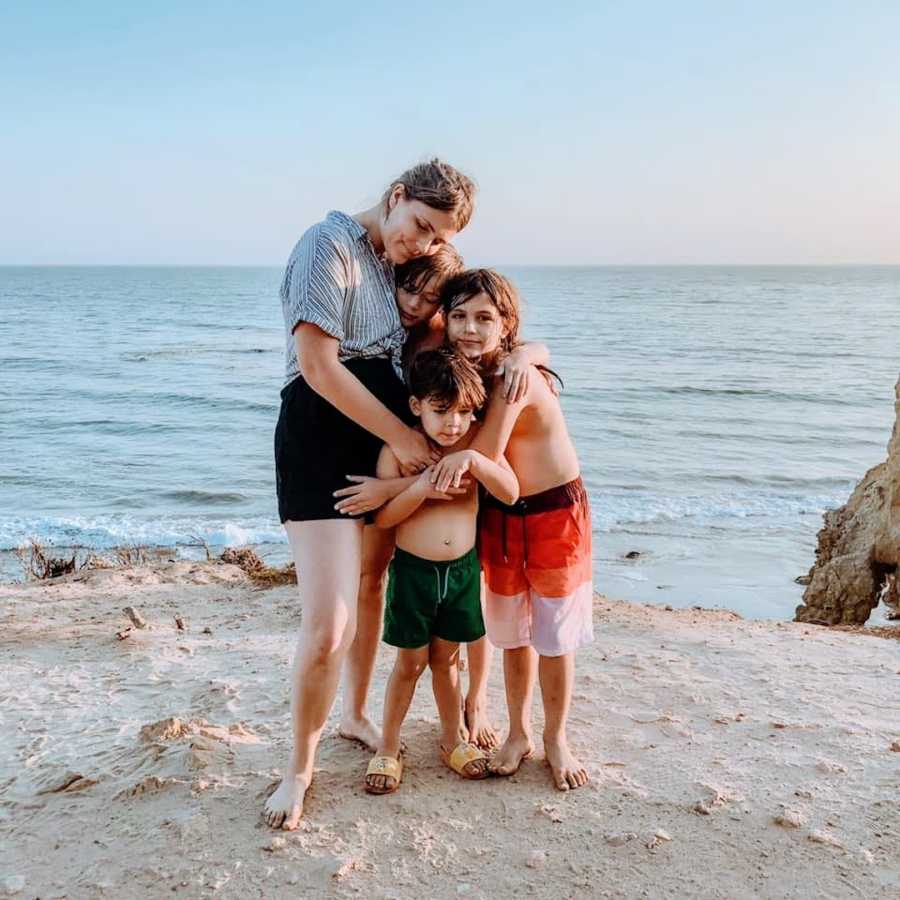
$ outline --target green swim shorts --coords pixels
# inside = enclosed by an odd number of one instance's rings
[[[450,642],[467,643],[481,638],[485,633],[481,604],[480,566],[475,548],[458,559],[447,561],[434,561],[422,559],[397,547],[389,570],[383,638],[384,642],[395,647],[411,649],[428,645],[433,636]]]

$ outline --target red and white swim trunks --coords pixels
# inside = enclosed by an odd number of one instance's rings
[[[593,640],[592,607],[592,553],[590,507],[581,477],[568,483],[521,499],[510,507],[488,496],[482,506],[478,534],[479,555],[486,581],[485,624],[489,639],[497,648],[508,649],[531,646],[542,656],[558,656],[571,652]]]

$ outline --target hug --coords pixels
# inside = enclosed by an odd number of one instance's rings
[[[282,782],[266,803],[265,820],[273,827],[296,829],[312,777],[316,748],[344,675],[341,734],[376,751],[363,782],[370,794],[392,793],[402,781],[401,727],[422,671],[429,667],[441,724],[438,752],[447,766],[466,780],[511,774],[533,753],[531,711],[535,683],[539,681],[544,709],[543,750],[558,789],[575,789],[588,781],[585,768],[569,749],[566,734],[576,650],[593,639],[590,511],[576,453],[565,424],[546,347],[519,340],[520,300],[512,283],[490,269],[466,270],[451,241],[473,215],[475,186],[464,174],[438,159],[410,168],[392,183],[377,205],[353,216],[335,211],[305,232],[290,256],[280,290],[286,330],[286,375],[275,439],[278,506],[296,564],[302,611],[291,685],[292,747]],[[485,708],[491,646],[502,649],[509,722],[508,736],[500,748]],[[383,623],[383,641],[397,648],[380,729],[368,718],[366,704]],[[461,643],[467,646],[470,676],[467,696],[461,696],[458,663]]]

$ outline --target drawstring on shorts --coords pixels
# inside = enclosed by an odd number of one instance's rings
[[[445,574],[443,592],[441,589],[440,570],[438,566],[434,566],[437,582],[437,598],[439,603],[446,599],[449,583],[450,567],[448,564]]]

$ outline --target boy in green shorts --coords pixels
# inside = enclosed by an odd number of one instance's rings
[[[468,476],[457,490],[437,491],[431,483],[431,468],[376,513],[376,525],[387,528],[396,526],[396,552],[390,567],[383,641],[398,648],[396,661],[387,685],[381,743],[366,772],[366,790],[379,795],[396,791],[402,777],[400,731],[419,677],[427,665],[432,670],[432,684],[441,724],[440,751],[444,763],[464,778],[475,779],[487,777],[487,756],[470,741],[464,726],[457,664],[459,644],[475,641],[485,634],[481,607],[480,568],[475,548],[478,501],[476,481],[503,503],[514,503],[520,494],[516,478],[504,457],[495,462],[469,447],[479,428],[472,418],[486,398],[480,375],[471,362],[445,349],[422,351],[412,363],[409,375],[412,411],[420,418],[420,428],[440,454],[463,452]],[[378,477],[399,478],[399,464],[388,446],[382,449],[377,468]]]

